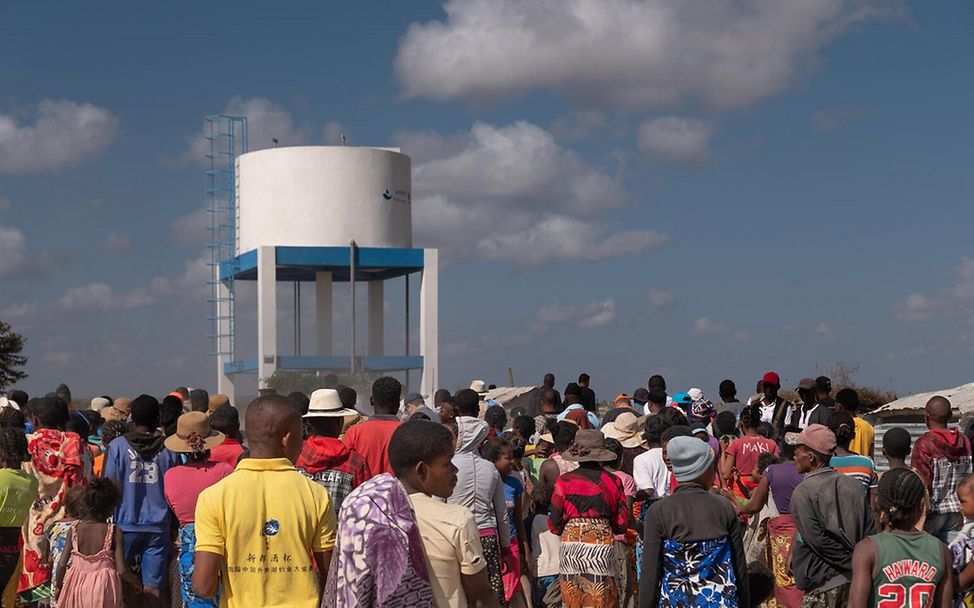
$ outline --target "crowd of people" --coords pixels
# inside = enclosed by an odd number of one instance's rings
[[[699,387],[670,395],[661,376],[600,406],[586,373],[559,392],[549,373],[530,407],[509,409],[491,399],[483,380],[456,392],[405,395],[397,379],[382,376],[371,385],[367,417],[353,388],[341,386],[288,395],[264,394],[244,408],[245,426],[228,396],[180,387],[164,397],[99,397],[80,405],[65,385],[39,399],[13,389],[0,402],[0,581],[2,606],[98,607],[138,606],[231,607],[618,607],[925,607],[974,606],[974,486],[970,439],[952,424],[952,406],[944,396],[930,399],[924,411],[928,431],[914,442],[905,428],[890,428],[879,440],[889,470],[877,471],[875,429],[860,416],[858,393],[848,387],[834,393],[829,377],[801,380],[794,403],[782,397],[779,374],[767,372],[750,400],[740,402],[733,381],[721,381],[715,403]]]

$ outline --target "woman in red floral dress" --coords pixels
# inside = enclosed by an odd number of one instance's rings
[[[18,590],[29,601],[37,601],[51,597],[51,568],[48,539],[45,535],[59,519],[64,517],[64,496],[67,490],[76,485],[84,482],[81,458],[81,441],[77,434],[64,431],[69,418],[68,405],[62,400],[54,396],[35,400],[31,405],[31,411],[35,419],[36,432],[27,436],[31,461],[24,464],[24,468],[38,479],[38,497],[31,508],[24,532],[24,554],[23,569]]]

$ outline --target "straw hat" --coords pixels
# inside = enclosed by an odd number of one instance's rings
[[[120,397],[115,399],[112,405],[102,408],[99,412],[106,421],[113,420],[125,421],[131,412],[132,399],[125,397]]]
[[[603,426],[602,430],[605,437],[618,440],[624,448],[634,448],[639,447],[641,440],[639,436],[638,419],[635,413],[627,412],[623,412],[613,421]]]
[[[602,432],[591,429],[582,429],[577,432],[572,447],[561,455],[565,460],[579,462],[611,462],[616,460],[619,456],[604,447],[604,436]]]
[[[228,395],[220,393],[218,393],[211,396],[208,401],[208,413],[212,413],[217,409],[221,407],[226,405],[230,405],[230,400]]]
[[[486,386],[486,382],[483,380],[473,380],[471,383],[469,388],[474,391],[481,395],[488,393]]]
[[[338,417],[353,416],[359,413],[355,410],[344,407],[336,390],[332,389],[318,389],[311,394],[308,412],[302,417],[306,418],[329,417]]]
[[[164,444],[167,449],[174,452],[187,453],[202,452],[210,449],[222,443],[225,437],[223,433],[211,429],[207,415],[202,412],[187,412],[178,417],[176,433],[166,438]]]

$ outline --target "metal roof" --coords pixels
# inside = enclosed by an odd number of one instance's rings
[[[969,383],[957,387],[915,394],[888,403],[871,412],[871,416],[884,417],[882,416],[915,414],[923,411],[926,403],[931,397],[939,395],[947,398],[951,403],[955,411],[961,414],[974,414],[974,383]]]

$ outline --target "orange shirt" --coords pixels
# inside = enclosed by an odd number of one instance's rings
[[[101,453],[94,457],[93,466],[93,472],[96,477],[102,477],[104,468],[105,453]]]

